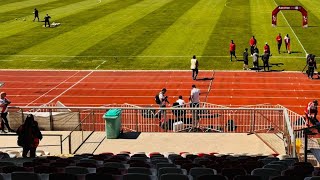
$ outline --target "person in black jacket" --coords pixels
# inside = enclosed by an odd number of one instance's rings
[[[44,16],[45,23],[45,27],[46,27],[47,23],[50,28],[50,23],[49,19],[51,18],[47,13],[45,17]]]
[[[34,22],[37,17],[38,21],[39,23],[39,13],[37,9],[35,7],[33,14],[34,12],[34,20],[33,20]]]
[[[34,120],[34,116],[31,114],[29,114],[26,118],[26,119],[23,125],[20,126],[17,131],[18,137],[18,145],[22,147],[23,148],[23,152],[22,156],[25,157],[27,157],[28,152],[30,151],[30,157],[35,157],[36,155],[36,148],[38,147],[39,143],[42,138],[42,134],[38,126],[38,125],[37,121]]]

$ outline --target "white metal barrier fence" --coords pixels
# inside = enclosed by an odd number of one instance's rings
[[[61,107],[10,107],[9,118],[13,127],[20,125],[23,121],[26,114],[33,113],[41,128],[45,130],[68,130],[73,132],[80,130],[84,132],[105,131],[105,120],[101,117],[110,109],[118,108],[122,109],[121,120],[122,118],[122,129],[125,131],[150,132],[216,132],[239,133],[261,133],[266,132],[283,134],[283,139],[287,144],[287,152],[292,155],[295,154],[296,143],[296,138],[303,138],[303,134],[294,134],[293,130],[305,127],[305,122],[301,116],[279,105],[275,106],[267,104],[256,105],[237,108],[232,108],[206,103],[202,103],[197,106],[192,108],[188,105],[184,107],[172,107],[168,108],[150,107],[142,107],[128,104],[120,105],[115,105],[103,107],[69,107],[65,108]],[[66,108],[70,111],[65,111]],[[70,139],[72,134],[70,133]]]

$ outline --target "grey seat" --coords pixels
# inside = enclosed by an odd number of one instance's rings
[[[192,180],[192,177],[187,175],[179,174],[174,174],[168,173],[170,174],[165,174],[161,175],[159,180]]]
[[[267,157],[265,158],[257,160],[261,162],[265,164],[263,165],[269,164],[271,162],[275,161],[279,161],[279,158],[273,157]]]
[[[156,176],[143,174],[135,173],[131,173],[133,174],[127,174],[123,175],[123,176],[122,180],[156,180],[157,178]]]
[[[41,180],[40,176],[38,174],[30,172],[15,172],[11,173],[11,180],[23,180],[21,179],[26,180]]]
[[[80,161],[78,162],[83,163],[88,163],[97,164],[97,161],[93,159],[89,159],[85,158],[86,159],[80,159]]]
[[[189,172],[189,176],[190,174],[193,178],[197,179],[196,178],[199,176],[207,174],[210,175],[216,175],[217,173],[217,171],[213,169],[209,168],[204,168],[194,167],[196,168],[191,168]]]
[[[234,176],[234,180],[261,180],[261,177],[259,176],[245,175],[239,175],[235,177]]]
[[[254,169],[251,173],[251,175],[258,176],[260,176],[262,180],[269,180],[270,177],[280,176],[281,175],[281,171],[275,170],[276,169],[264,168],[256,168],[258,169]]]
[[[126,166],[125,164],[116,162],[106,162],[108,163],[104,163],[104,167],[108,167],[117,168],[126,169],[130,166],[128,165]]]
[[[285,162],[288,166],[292,166],[296,161],[293,159],[282,159],[284,160],[280,160],[280,162]]]
[[[274,161],[269,163],[270,164],[279,164],[286,167],[286,170],[289,166],[286,162],[282,161]]]
[[[314,176],[312,177],[305,177],[304,180],[320,180],[320,176]]]
[[[87,168],[83,167],[74,166],[70,166],[65,168],[65,173],[77,175],[84,174],[89,174],[89,170]]]
[[[15,166],[15,163],[7,161],[0,161],[0,167],[9,166]]]
[[[226,177],[222,175],[202,175],[196,178],[198,179],[195,180],[228,180],[227,177]]]
[[[136,173],[150,175],[156,175],[155,170],[150,168],[138,167],[131,167],[129,168],[128,169],[128,173]]]
[[[158,177],[162,176],[161,175],[170,173],[177,174],[182,174],[187,175],[187,174],[186,170],[184,170],[180,168],[174,167],[163,167],[159,169],[158,172]]]
[[[283,165],[279,164],[270,164],[270,163],[262,167],[265,168],[269,168],[282,171],[287,169],[287,167]]]
[[[156,165],[156,169],[159,170],[160,168],[167,167],[178,167],[174,164],[170,163],[157,163]]]
[[[0,180],[4,180],[5,179],[1,173],[0,174]]]

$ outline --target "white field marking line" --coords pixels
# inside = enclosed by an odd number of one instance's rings
[[[148,73],[155,72],[159,73],[170,72],[189,72],[192,70],[159,70],[153,69],[155,70],[95,70],[95,72],[103,72],[107,73],[112,72],[121,72],[125,73],[132,72],[144,72]],[[59,71],[64,72],[72,72],[76,71],[85,72],[90,72],[94,70],[71,70],[55,69],[57,70],[52,69],[48,70],[49,69],[0,69],[0,71],[12,71],[27,72],[31,72],[35,71],[40,72],[55,72]],[[235,73],[233,72],[246,73],[258,73],[260,72],[253,71],[235,70],[215,70],[216,72]],[[270,72],[267,74],[271,74],[288,73],[297,74],[301,75],[301,70],[296,70],[298,71],[290,71],[274,72]],[[210,72],[213,70],[201,70],[201,72]]]
[[[59,83],[59,84],[52,88],[51,89],[40,96],[37,97],[39,98],[37,98],[26,105],[27,106],[31,105],[33,103],[44,96],[50,92],[54,90],[59,86],[71,78],[75,76],[73,75],[75,75],[79,72],[77,72],[71,76],[63,81]]]
[[[241,98],[258,99],[265,99],[263,98],[272,99],[319,99],[320,97],[312,97],[308,98],[303,96],[290,96],[292,97],[286,96],[230,96],[226,95],[228,96],[208,96],[208,98],[230,98],[234,99],[238,98],[243,99]],[[83,96],[77,95],[65,95],[62,97],[69,98],[111,98],[151,98],[155,96],[151,95],[153,96],[139,96],[131,95],[133,96],[128,95],[124,96],[97,96],[81,95]],[[49,95],[45,97],[57,97],[50,101],[50,103],[51,103],[59,97],[63,95],[66,91],[72,88],[72,86],[65,91],[57,96],[55,95]],[[9,95],[12,97],[25,97],[36,96],[38,95]],[[171,96],[168,98],[173,97],[178,97],[178,95],[174,96]],[[48,102],[46,105],[49,104]]]
[[[227,88],[225,89],[211,89],[211,91],[251,91],[267,91],[276,92],[274,91],[283,92],[293,92],[291,91],[298,92],[319,92],[319,90],[313,90],[295,89],[286,89],[288,90],[282,89],[231,89]],[[159,90],[159,88],[153,89],[113,89],[107,88],[109,89],[100,88],[96,88],[92,87],[94,88],[73,88],[73,90],[79,90],[98,91],[155,91]],[[6,88],[6,90],[38,90],[39,88]],[[170,91],[190,91],[190,89],[171,89],[170,87]],[[54,88],[57,90],[66,89],[64,88]],[[52,89],[50,88],[40,88],[42,89]]]
[[[320,84],[306,83],[298,83],[294,82],[286,83],[264,83],[254,83],[256,82],[251,83],[245,82],[247,83],[242,83],[237,81],[235,82],[214,82],[217,84],[231,84],[236,85],[234,84],[240,85],[244,84],[245,85],[257,84],[258,85],[305,85],[320,86]],[[100,82],[96,81],[98,82],[80,82],[78,83],[89,84],[138,84],[159,84],[159,82],[120,82]],[[199,83],[191,82],[182,82],[178,83],[179,81],[177,82],[164,82],[162,83],[171,84],[194,84],[207,85],[207,83],[203,82]],[[44,83],[59,83],[57,82],[28,82],[29,84],[32,83],[37,83],[35,84]],[[14,82],[15,83],[25,83],[25,81],[9,81],[10,83]],[[71,83],[75,83],[73,82],[66,82],[65,84]],[[6,83],[8,83],[7,81]]]
[[[70,58],[74,58],[78,57],[79,58],[112,58],[190,58],[190,55],[186,56],[187,55],[181,55],[173,56],[163,55],[145,56],[74,56],[56,55],[0,55],[0,57],[6,56],[19,57],[49,57]],[[302,58],[306,58],[303,56],[271,56],[274,58],[289,58],[293,59]],[[230,56],[221,55],[217,55],[215,56],[199,56],[197,57],[208,58],[230,58]],[[102,60],[97,60],[100,61],[104,61]]]
[[[7,61],[5,62],[14,61],[12,60],[0,60],[1,61]]]
[[[289,26],[294,35],[303,49],[306,55],[307,54],[308,54],[301,42],[298,37],[289,23],[284,15],[282,11],[279,12],[282,14],[282,15],[284,19]],[[277,1],[273,0],[276,6],[280,6],[275,2]]]
[[[48,60],[30,60],[33,62],[43,62]]]
[[[95,69],[97,70],[100,66],[104,64],[106,61],[103,61],[102,63],[98,65]]]
[[[43,105],[47,105],[51,103],[55,100],[57,99],[65,93],[71,89],[78,84],[83,80],[93,73],[93,71],[90,72],[85,76],[78,81],[76,82],[71,86],[64,91],[58,95],[54,96],[56,97],[54,98],[45,104]],[[78,97],[76,96],[70,96],[73,97]]]
[[[303,80],[307,80],[304,76],[302,77],[292,77],[274,76],[261,77],[257,76],[259,77],[245,77],[245,79],[286,79],[299,80],[299,79]],[[91,76],[94,78],[115,78],[119,79],[124,78],[126,79],[131,78],[146,78],[146,76],[135,75],[129,76],[123,75],[119,76],[113,75],[106,75],[104,76]],[[166,77],[166,79],[167,79],[173,78],[173,80],[179,78],[189,78],[189,76],[169,76],[171,77],[164,75],[156,75],[157,78],[158,77]],[[239,76],[218,75],[216,79],[218,78],[231,79],[239,79]],[[66,76],[41,76],[41,78],[51,78],[64,77]],[[19,76],[11,75],[0,75],[0,77],[17,77]],[[40,76],[20,76],[26,78],[31,78],[38,77]],[[210,80],[198,80],[198,82],[205,82]],[[21,82],[19,81],[7,81],[10,82]],[[154,78],[155,76],[149,76],[150,78]],[[41,81],[40,81],[39,83],[46,83]],[[176,81],[180,83],[180,80],[178,80]],[[74,76],[77,77],[83,77],[81,76]],[[146,79],[143,81],[147,82]]]

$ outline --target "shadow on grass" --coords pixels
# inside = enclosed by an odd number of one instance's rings
[[[142,132],[126,132],[124,133],[120,133],[118,140],[119,139],[137,139],[141,133]]]

